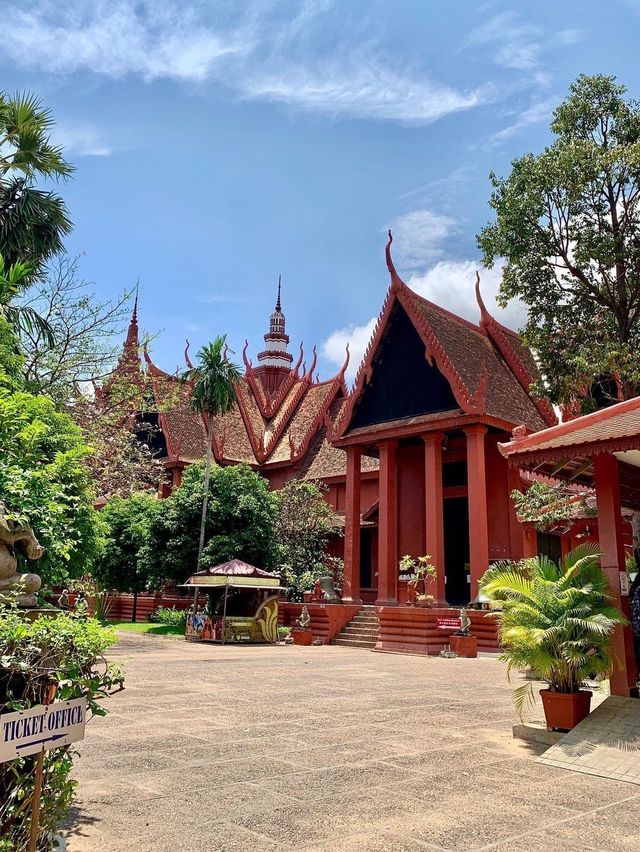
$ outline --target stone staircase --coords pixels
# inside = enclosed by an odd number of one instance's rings
[[[375,605],[364,605],[358,613],[331,642],[330,644],[355,648],[374,649],[378,638],[379,624]]]

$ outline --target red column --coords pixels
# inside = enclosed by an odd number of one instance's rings
[[[523,526],[518,520],[514,501],[511,497],[512,491],[521,491],[521,475],[519,469],[508,465],[507,468],[507,483],[509,495],[509,522],[510,544],[510,559],[515,560],[521,560],[525,555],[523,535]]]
[[[345,513],[344,567],[343,600],[347,602],[360,603],[360,526],[361,504],[361,449],[357,447],[349,447],[346,451],[347,459]]]
[[[443,434],[438,432],[423,434],[425,450],[425,535],[426,553],[430,555],[433,563],[437,570],[435,593],[435,601],[437,605],[444,605],[446,601],[445,578],[445,563],[443,509],[442,463],[442,446]]]
[[[599,542],[602,567],[608,578],[615,604],[629,617],[628,598],[620,596],[620,574],[625,571],[625,555],[623,541],[623,526],[619,485],[618,460],[611,454],[603,454],[593,457],[598,518]],[[634,656],[632,631],[629,627],[618,627],[613,636],[614,667],[611,679],[611,694],[628,696],[636,686],[638,671]]]
[[[478,582],[488,567],[489,562],[488,525],[485,461],[485,435],[488,428],[479,424],[468,427],[464,430],[467,438],[468,503],[469,507],[470,570],[471,582],[470,596],[473,601],[478,593]]]
[[[397,532],[397,484],[396,453],[397,441],[385,441],[379,445],[380,466],[379,471],[379,548],[378,571],[378,592],[377,605],[397,604],[398,549]]]
[[[526,558],[534,558],[538,556],[537,531],[534,524],[529,522],[527,522],[522,524],[522,535],[523,557]]]

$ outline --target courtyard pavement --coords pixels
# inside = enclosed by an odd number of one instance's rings
[[[225,647],[189,644],[179,639],[122,635],[112,657],[126,663],[126,690],[109,700],[110,716],[90,722],[77,766],[79,800],[66,836],[69,852],[169,851],[297,850],[417,852],[424,849],[465,850],[638,850],[640,822],[640,792],[637,786],[535,764],[536,752],[512,739],[513,707],[503,665],[496,658],[446,659],[383,654],[339,647]]]

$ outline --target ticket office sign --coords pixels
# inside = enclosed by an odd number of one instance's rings
[[[86,719],[86,698],[79,698],[66,701],[55,702],[49,705],[38,705],[29,709],[0,715],[0,763],[16,759],[45,750],[67,745],[84,739]]]

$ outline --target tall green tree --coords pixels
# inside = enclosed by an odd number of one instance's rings
[[[202,347],[197,354],[199,364],[184,373],[183,380],[192,384],[191,407],[204,417],[207,437],[207,448],[197,563],[199,567],[204,546],[212,455],[212,446],[214,418],[230,411],[235,403],[235,391],[234,386],[240,379],[240,369],[227,359],[226,335],[216,337],[214,341]]]
[[[274,562],[274,530],[275,502],[266,480],[245,464],[229,466],[214,466],[211,470],[208,493],[205,543],[200,560],[201,567],[209,567],[236,558],[263,568],[269,568]],[[149,522],[145,543],[139,559],[140,570],[147,573],[149,588],[158,588],[166,579],[182,583],[192,574],[198,551],[198,532],[201,521],[202,492],[205,472],[203,463],[192,464],[185,470],[182,483],[167,499],[160,500]]]
[[[50,134],[54,123],[52,114],[33,94],[23,93],[12,96],[0,92],[0,251],[8,268],[19,262],[29,264],[34,273],[39,273],[48,259],[63,249],[63,238],[73,229],[64,200],[45,184],[69,178],[74,168],[64,159],[62,149],[51,142]]]
[[[640,345],[640,103],[626,97],[626,88],[612,76],[580,76],[571,86],[568,98],[555,109],[551,127],[556,139],[539,155],[529,153],[513,161],[510,175],[503,179],[491,173],[493,192],[489,203],[497,216],[484,228],[477,237],[487,267],[502,258],[505,264],[499,298],[502,305],[514,298],[522,299],[529,311],[524,337],[537,354],[545,381],[544,391],[557,403],[569,403],[579,398],[584,411],[635,395],[640,387],[640,359],[636,356]]]

